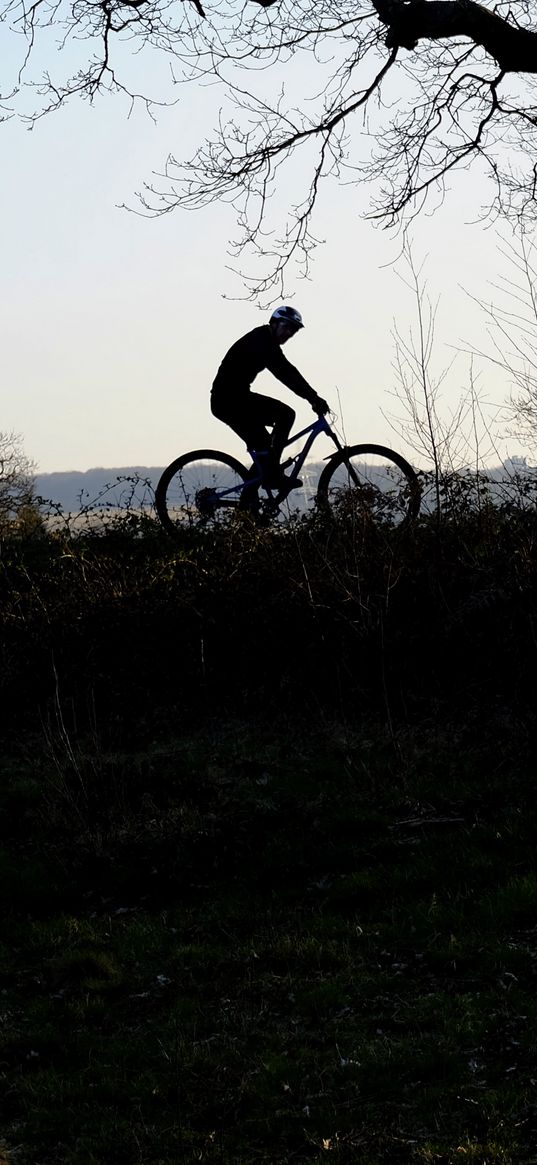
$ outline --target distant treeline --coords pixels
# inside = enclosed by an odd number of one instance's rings
[[[47,473],[38,473],[35,478],[36,493],[41,497],[58,505],[66,512],[76,512],[90,504],[109,486],[126,478],[136,478],[149,483],[150,487],[154,490],[164,467],[154,467],[134,466],[120,468],[114,467],[108,468],[96,467],[83,471],[62,471]]]
[[[133,482],[135,496],[140,504],[147,504],[151,499],[164,467],[131,466],[127,467],[96,467],[83,471],[64,471],[36,474],[35,487],[37,495],[68,513],[76,513],[98,502],[104,496],[106,501],[119,506],[123,504],[126,482]],[[482,474],[494,482],[509,482],[515,477],[535,474],[536,470],[528,465],[525,458],[515,457],[502,464],[482,470]],[[310,484],[315,486],[325,462],[309,462],[302,473],[307,491]],[[300,506],[300,496],[295,493],[295,500]],[[132,499],[129,491],[129,504]]]

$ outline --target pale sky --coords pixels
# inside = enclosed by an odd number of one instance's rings
[[[139,109],[129,118],[126,102],[109,96],[90,105],[76,102],[39,122],[31,133],[14,119],[0,125],[3,165],[0,204],[2,231],[2,334],[3,395],[0,428],[21,433],[26,451],[41,472],[102,466],[163,465],[186,450],[209,446],[243,454],[242,442],[210,414],[208,391],[220,360],[233,341],[266,318],[253,304],[226,297],[243,295],[240,280],[229,272],[228,239],[236,234],[232,207],[222,206],[149,220],[117,208],[123,202],[136,206],[134,192],[162,165],[169,150],[187,157],[218,112],[218,98],[210,88],[202,94],[184,90],[181,105],[161,112],[157,126]],[[364,219],[369,191],[326,182],[313,232],[326,240],[313,261],[310,281],[290,278],[292,301],[302,312],[307,326],[285,349],[287,356],[343,417],[348,441],[380,441],[410,453],[382,415],[393,407],[388,394],[394,388],[392,326],[395,318],[402,333],[411,326],[415,306],[393,267],[400,242]],[[441,296],[436,333],[436,368],[441,370],[464,341],[484,346],[484,319],[459,286],[486,300],[500,267],[496,230],[474,225],[486,194],[477,172],[457,178],[444,206],[413,229],[416,260],[428,255],[426,270],[431,297]],[[468,361],[459,356],[443,388],[446,409],[453,407],[467,380]],[[486,364],[480,384],[493,409],[507,397],[508,385],[502,375]],[[296,405],[301,427],[312,419],[310,408],[266,374],[255,386]],[[501,453],[520,452],[517,442],[504,440]]]

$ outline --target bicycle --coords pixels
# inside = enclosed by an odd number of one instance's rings
[[[249,469],[234,457],[216,450],[195,450],[177,458],[164,471],[157,485],[155,496],[156,511],[163,526],[169,533],[177,533],[186,524],[203,525],[218,521],[231,512],[248,513],[257,519],[261,516],[269,521],[278,515],[300,475],[301,470],[317,437],[323,433],[334,442],[337,450],[326,459],[327,463],[320,475],[314,500],[318,507],[328,510],[361,512],[367,520],[383,524],[405,526],[418,516],[421,502],[421,489],[416,472],[401,455],[382,445],[372,444],[343,445],[326,416],[319,416],[315,422],[290,437],[285,448],[306,436],[302,448],[281,465],[282,470],[293,467],[282,490],[271,489],[264,485],[259,460],[251,450],[252,465]]]

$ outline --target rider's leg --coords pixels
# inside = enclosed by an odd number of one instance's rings
[[[278,465],[296,417],[295,411],[287,405],[278,400],[270,398],[264,398],[270,407],[265,409],[263,419],[265,424],[269,423],[273,424],[272,435],[272,448],[276,464]],[[271,421],[267,420],[270,415]]]
[[[272,428],[272,432],[267,449],[268,453],[267,468],[265,475],[266,484],[271,488],[279,488],[285,485],[285,478],[280,466],[280,460],[284,447],[288,440],[296,415],[293,409],[279,400],[254,393],[250,393],[250,415],[259,426],[268,426]],[[259,445],[255,446],[249,445],[250,449],[255,448],[259,451]]]
[[[286,481],[279,465],[281,455],[288,438],[295,419],[295,411],[279,400],[250,392],[228,400],[215,399],[213,394],[211,405],[213,414],[225,423],[244,440],[250,452],[254,451],[262,456],[258,460],[260,467],[265,463],[263,474],[265,484],[270,488],[278,488]],[[267,426],[272,429],[272,434],[268,431]]]
[[[268,451],[271,444],[271,436],[258,416],[258,410],[252,400],[253,394],[246,393],[237,398],[223,401],[212,397],[211,402],[212,411],[215,416],[229,426],[245,443],[249,451],[253,450]]]

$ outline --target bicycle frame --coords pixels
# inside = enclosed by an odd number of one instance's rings
[[[324,432],[328,436],[332,439],[338,449],[342,449],[342,445],[325,416],[319,416],[316,422],[302,430],[298,433],[291,436],[284,446],[285,449],[306,434],[311,433],[296,461],[295,468],[291,477],[298,476],[312,446],[318,435]]]
[[[317,420],[299,432],[291,435],[284,447],[291,445],[307,434],[310,434],[301,451],[297,456],[292,474],[288,476],[290,483],[298,476],[303,465],[317,437],[323,432],[332,439],[338,449],[343,449],[342,445],[325,416],[319,416]],[[217,491],[220,504],[227,505],[235,505],[234,501],[222,501],[230,494],[241,493],[244,489],[257,488],[262,484],[262,474],[255,453],[249,450],[259,475],[241,484]],[[273,498],[273,490],[267,489],[269,496]],[[278,491],[274,491],[277,496]]]
[[[356,500],[369,499],[362,487],[376,488],[375,481],[367,477],[367,463],[362,467],[359,458],[371,455],[383,464],[387,477],[394,476],[395,486],[390,490],[397,507],[394,520],[402,518],[403,523],[415,518],[419,512],[421,492],[417,474],[401,455],[386,447],[372,443],[350,445],[340,440],[326,417],[320,416],[311,424],[289,436],[284,445],[285,450],[302,440],[302,445],[280,465],[281,472],[291,467],[291,473],[275,478],[282,484],[272,489],[264,484],[266,477],[263,454],[250,450],[254,463],[248,468],[229,455],[213,450],[200,450],[180,456],[166,468],[158,483],[155,496],[157,513],[165,528],[172,533],[184,515],[205,520],[214,518],[219,507],[237,508],[256,517],[258,512],[262,520],[269,519],[278,512],[291,491],[303,485],[299,475],[317,437],[322,433],[329,437],[336,448],[323,458],[326,463],[317,482],[315,500],[319,506],[337,504],[341,490],[338,484],[340,468],[344,467],[343,488],[356,486]],[[214,462],[213,485],[205,485],[208,476],[202,464]],[[304,500],[310,505],[314,491],[307,480]],[[169,488],[173,481],[175,491],[184,502],[176,504]],[[230,469],[235,479],[234,484],[228,485]],[[258,497],[258,489],[261,485],[266,496]],[[221,475],[222,467],[226,467],[225,476]],[[268,459],[271,472],[273,463]],[[183,481],[183,469],[187,475]]]

